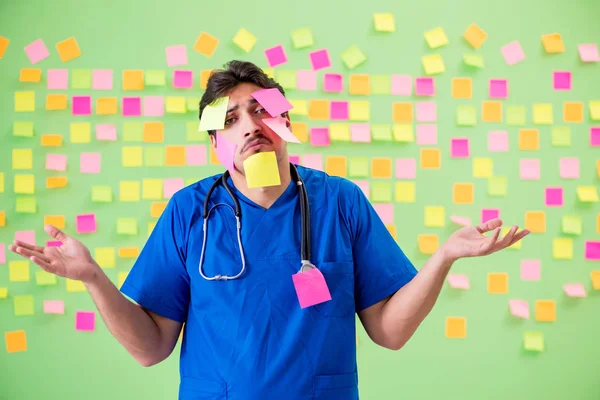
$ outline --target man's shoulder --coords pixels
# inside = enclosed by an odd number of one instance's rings
[[[330,175],[323,171],[311,168],[301,166],[297,166],[300,174],[305,182],[308,193],[312,190],[324,192],[329,196],[334,196],[336,195],[344,197],[353,194],[357,185],[353,182],[343,177],[335,176]]]
[[[203,201],[214,182],[222,176],[220,172],[219,174],[212,175],[201,179],[195,182],[184,187],[173,194],[172,198],[175,202],[180,203],[187,203],[194,202],[199,200]]]

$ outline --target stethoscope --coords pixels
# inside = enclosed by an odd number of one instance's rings
[[[203,208],[203,241],[199,264],[199,272],[202,277],[207,280],[232,280],[238,278],[245,272],[246,264],[241,238],[241,209],[238,200],[227,183],[227,179],[230,175],[228,169],[222,176],[213,183],[206,196]],[[207,225],[209,217],[212,211],[219,206],[226,206],[230,208],[235,215],[237,228],[237,237],[240,254],[242,262],[242,267],[239,273],[233,276],[223,275],[218,274],[212,277],[207,277],[203,272],[203,266],[207,237]],[[299,174],[295,165],[290,162],[290,168],[291,176],[298,187],[300,201],[301,215],[301,267],[299,272],[305,272],[316,267],[310,262],[311,251],[310,246],[310,212],[307,192],[303,181]],[[220,203],[213,205],[209,210],[208,205],[212,193],[219,184],[223,185],[234,203],[235,209],[226,203]]]

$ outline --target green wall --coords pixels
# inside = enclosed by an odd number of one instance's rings
[[[38,244],[44,241],[43,215],[65,215],[68,233],[75,234],[75,215],[92,212],[98,215],[98,233],[79,236],[89,248],[143,246],[147,233],[151,200],[128,204],[118,200],[118,181],[151,178],[185,178],[189,182],[220,171],[219,165],[127,168],[121,166],[123,116],[72,117],[69,111],[45,111],[47,68],[112,69],[115,73],[115,89],[109,93],[70,89],[59,93],[99,96],[158,95],[200,96],[198,71],[219,67],[230,59],[246,59],[267,67],[263,49],[283,43],[290,61],[277,70],[310,69],[307,52],[326,47],[332,56],[333,70],[347,77],[350,73],[423,75],[421,55],[438,53],[443,56],[447,70],[437,77],[438,145],[442,155],[441,170],[417,170],[415,203],[394,203],[398,242],[418,267],[428,258],[418,252],[417,235],[431,233],[443,240],[457,227],[448,221],[443,228],[424,227],[424,206],[443,206],[447,215],[463,215],[479,222],[480,208],[500,208],[504,223],[524,225],[526,211],[546,211],[547,232],[530,234],[521,247],[482,259],[460,260],[452,271],[469,275],[471,290],[458,292],[445,285],[437,305],[408,344],[398,353],[375,346],[360,326],[358,355],[361,399],[600,399],[598,343],[600,296],[591,287],[590,272],[600,265],[583,258],[584,240],[600,240],[597,225],[598,203],[582,204],[575,195],[577,185],[598,185],[596,169],[597,148],[589,147],[589,127],[600,122],[590,121],[588,102],[600,99],[600,64],[581,64],[575,46],[599,40],[600,3],[595,0],[542,0],[491,2],[471,0],[408,2],[375,0],[366,2],[318,1],[288,2],[246,1],[206,2],[86,1],[7,1],[0,2],[0,35],[12,40],[0,64],[0,171],[5,174],[5,190],[0,195],[0,211],[6,211],[7,225],[0,228],[0,243],[11,243],[15,231],[35,230]],[[7,265],[0,265],[0,287],[8,287],[8,298],[0,300],[0,332],[26,330],[28,351],[9,354],[0,348],[0,399],[159,399],[177,397],[179,346],[168,360],[147,370],[139,366],[108,333],[98,316],[96,332],[77,332],[74,328],[75,311],[95,309],[89,294],[67,292],[63,278],[55,286],[36,286],[34,264],[30,282],[9,282],[8,263],[19,258],[7,253]],[[420,159],[417,143],[374,142],[369,145],[337,142],[328,147],[311,148],[310,144],[290,145],[290,153]],[[486,99],[489,78],[508,78],[511,90],[505,105],[524,105],[527,109],[526,127],[482,123],[480,116],[481,102]],[[194,70],[195,90],[172,90],[165,58],[165,46],[187,44],[189,64],[178,68]],[[69,143],[69,122],[116,123],[120,141],[77,144]],[[161,69],[167,72],[168,86],[136,92],[120,91],[122,69]],[[552,147],[550,139],[552,126],[532,124],[532,104],[553,103],[555,126],[571,126],[572,146]],[[574,252],[572,260],[555,260],[552,256],[553,239],[568,236],[560,232],[562,215],[579,215],[584,223],[581,235],[572,235]],[[36,177],[37,214],[23,214],[15,212],[14,173],[33,173]],[[472,177],[471,157],[491,157],[494,161],[494,174],[508,178],[508,193],[503,197],[488,196],[486,179]],[[196,144],[187,141],[185,123],[198,120],[194,111],[183,114],[165,114],[165,142],[161,145],[138,143],[141,147]],[[68,188],[46,190],[45,177],[64,174],[43,169],[46,153],[68,154]],[[391,102],[423,99],[372,94],[370,123],[392,124]],[[102,152],[102,173],[96,176],[79,174],[79,152]],[[575,125],[562,122],[562,101],[583,101],[586,107],[584,123]],[[215,55],[209,59],[191,49],[202,30],[221,39]],[[487,153],[487,131],[503,129],[509,131],[510,152]],[[499,47],[518,39],[527,55],[525,62],[509,67],[502,58]],[[10,154],[13,148],[33,148],[33,171],[12,171]],[[474,182],[475,204],[458,206],[452,202],[453,182]],[[63,65],[54,44],[75,35],[83,55]],[[556,300],[557,322],[535,322],[533,304],[538,299]],[[446,316],[465,316],[468,330],[466,339],[446,339],[444,329]],[[490,35],[481,48],[474,52],[462,38],[463,31],[474,21]],[[22,48],[41,37],[50,51],[50,57],[31,67]],[[580,180],[560,180],[558,162],[559,157],[580,157]],[[543,277],[537,282],[521,281],[518,267],[522,259],[540,259]],[[519,180],[520,158],[539,158],[542,168],[540,181]],[[342,63],[340,53],[355,43],[367,55],[367,61],[350,72]],[[315,46],[297,51],[291,46],[290,31],[307,26],[313,30]],[[14,91],[36,91],[36,112],[14,113]],[[518,128],[539,128],[540,150],[519,151]],[[486,289],[488,272],[508,272],[509,294],[488,294]],[[473,99],[458,100],[451,97],[452,77],[470,77],[473,81]],[[560,54],[546,55],[540,41],[541,34],[561,32],[567,50]],[[431,51],[423,39],[423,32],[441,25],[450,39],[450,45]],[[479,113],[476,127],[457,127],[456,106],[463,104],[475,105]],[[230,41],[241,26],[259,38],[254,49],[247,55]],[[566,204],[561,208],[545,208],[543,193],[546,186],[564,186]],[[13,296],[35,295],[35,316],[13,316]],[[373,12],[389,12],[395,16],[396,31],[388,34],[373,31]],[[552,90],[551,75],[554,70],[573,71],[573,90],[565,93]],[[449,149],[450,137],[470,138],[471,159],[451,159]],[[523,335],[527,330],[544,333],[546,349],[541,354],[523,350]],[[288,91],[289,99],[355,99],[348,94],[323,93],[320,82],[317,92]],[[529,301],[532,319],[519,320],[509,314],[507,302],[514,297]],[[137,217],[140,229],[138,236],[117,235],[116,218]],[[91,201],[91,185],[111,185],[115,201],[102,205]],[[583,299],[567,299],[561,287],[570,282],[582,282],[590,295]],[[40,135],[55,132],[64,135],[64,145],[56,150],[40,147]],[[13,137],[13,121],[34,121],[34,138]],[[64,299],[65,315],[44,315],[41,303],[49,299]],[[42,68],[42,83],[19,83],[20,68]],[[475,71],[462,64],[463,54],[475,52],[484,56],[486,68]],[[117,258],[116,267],[105,270],[114,281],[131,267],[132,260]],[[327,123],[298,116],[296,120],[318,127]]]

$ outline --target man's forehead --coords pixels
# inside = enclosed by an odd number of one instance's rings
[[[228,112],[230,112],[241,107],[248,106],[250,106],[258,103],[258,101],[249,95],[248,97],[240,98],[235,98],[229,97],[228,107],[227,108]]]

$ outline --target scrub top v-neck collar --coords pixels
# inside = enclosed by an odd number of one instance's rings
[[[290,181],[286,189],[276,200],[268,209],[261,206],[256,203],[250,199],[241,192],[237,188],[234,184],[230,176],[227,179],[227,183],[232,190],[235,196],[241,201],[263,212],[266,212],[275,207],[279,207],[281,203],[286,203],[290,200],[299,195],[296,182],[292,178]]]

